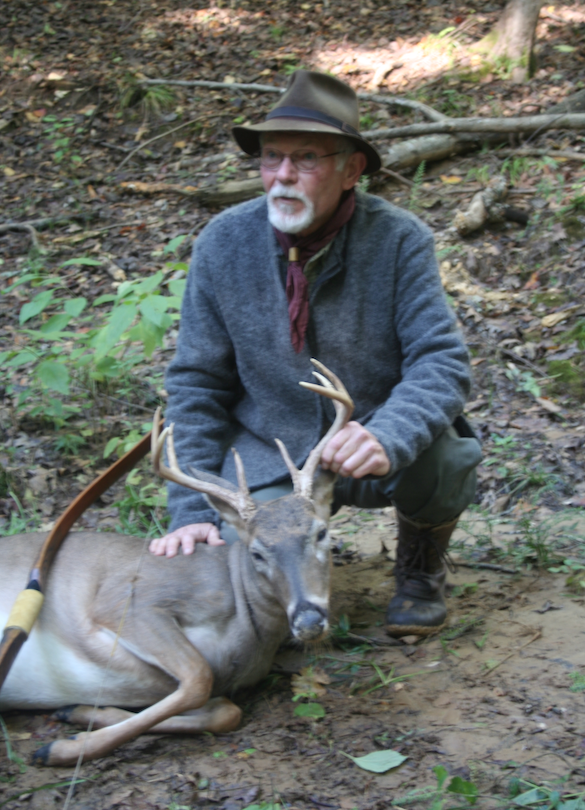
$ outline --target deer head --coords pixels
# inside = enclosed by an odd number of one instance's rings
[[[258,503],[250,496],[240,455],[233,449],[238,486],[212,474],[192,469],[188,476],[179,467],[173,443],[173,424],[158,435],[159,411],[155,416],[152,443],[153,467],[160,476],[204,494],[224,520],[235,527],[248,550],[252,566],[259,577],[260,587],[268,583],[277,600],[286,611],[290,628],[295,638],[304,641],[315,640],[325,635],[328,629],[328,614],[330,567],[330,539],[327,527],[335,479],[335,474],[317,470],[322,451],[327,443],[348,421],[353,410],[353,403],[341,381],[317,360],[311,360],[319,371],[313,372],[320,384],[301,382],[301,386],[332,399],[336,410],[336,420],[309,455],[302,469],[297,469],[283,443],[275,439],[292,479],[293,493],[266,503]],[[165,441],[167,445],[168,467],[162,459]]]

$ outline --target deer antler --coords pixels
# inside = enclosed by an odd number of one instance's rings
[[[322,451],[331,438],[341,430],[349,420],[354,408],[354,404],[343,384],[337,376],[321,363],[315,359],[310,360],[319,371],[314,371],[313,374],[321,384],[300,382],[301,386],[333,400],[336,413],[335,420],[327,432],[310,453],[302,469],[298,470],[292,461],[289,454],[284,445],[279,439],[275,440],[291,475],[295,494],[310,498],[312,493],[313,478],[320,460]]]
[[[159,434],[160,407],[156,412],[153,424],[151,449],[153,468],[157,474],[166,479],[225,502],[235,510],[244,521],[248,521],[254,514],[256,510],[256,505],[250,494],[246,481],[243,465],[240,457],[236,450],[232,449],[234,455],[238,484],[237,488],[228,482],[210,474],[193,471],[202,478],[189,476],[182,472],[178,464],[173,439],[174,422]],[[162,458],[165,441],[167,441],[167,451],[169,466],[166,466]]]

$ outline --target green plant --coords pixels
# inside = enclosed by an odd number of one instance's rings
[[[431,786],[413,789],[403,796],[393,799],[391,803],[394,806],[402,806],[416,803],[427,802],[430,810],[443,810],[446,804],[454,801],[455,797],[464,800],[464,804],[452,805],[450,810],[458,810],[463,807],[471,807],[476,803],[478,796],[478,789],[476,785],[457,776],[450,778],[447,770],[442,766],[433,767],[437,782],[436,786]]]
[[[567,778],[562,778],[552,783],[537,784],[520,778],[515,777],[510,781],[508,795],[515,807],[532,807],[541,810],[585,810],[585,791],[578,793],[569,793],[563,794],[558,789]]]
[[[53,158],[54,162],[59,164],[67,157],[73,165],[78,165],[83,162],[83,158],[79,155],[69,153],[75,137],[83,132],[83,126],[77,124],[75,118],[71,116],[66,116],[59,118],[53,114],[49,114],[42,117],[43,132],[44,136],[49,143],[49,147],[53,154]]]
[[[585,590],[585,564],[575,560],[567,558],[560,565],[556,565],[548,568],[548,571],[552,573],[560,573],[567,574],[565,584],[569,590],[582,594]]]
[[[361,115],[359,121],[360,123],[360,130],[367,130],[371,129],[375,122],[375,120],[373,116],[369,114]]]
[[[281,40],[286,31],[286,27],[279,25],[275,25],[270,28],[270,34],[277,42]]]
[[[512,363],[507,363],[508,367],[505,373],[506,373],[507,378],[514,382],[517,391],[528,393],[535,397],[541,397],[542,393],[541,388],[534,377],[533,373],[529,371],[521,371]]]
[[[136,536],[149,537],[164,534],[163,523],[168,523],[168,517],[165,513],[163,518],[159,520],[158,515],[163,513],[166,502],[166,489],[158,484],[151,482],[142,485],[143,475],[139,470],[133,469],[126,479],[125,486],[125,496],[115,503],[119,511],[120,526],[122,532]]]
[[[86,400],[63,400],[72,396],[72,383],[75,379],[86,388],[131,376],[134,367],[152,356],[153,351],[162,344],[165,332],[178,318],[186,279],[167,279],[170,270],[187,270],[187,264],[174,262],[150,277],[123,282],[114,293],[100,296],[94,301],[90,312],[87,298],[81,297],[71,298],[64,282],[58,277],[41,277],[36,273],[25,274],[4,292],[9,293],[18,286],[30,284],[32,298],[20,308],[18,337],[21,348],[0,352],[0,366],[9,376],[8,394],[13,394],[17,410],[32,416],[50,420],[57,427],[62,427],[69,417],[92,405]],[[81,257],[63,264],[88,265],[98,263],[93,259]],[[22,380],[24,374],[27,380],[25,390],[18,391],[17,380]]]
[[[474,167],[468,170],[466,177],[466,181],[475,181],[479,182],[483,185],[487,185],[490,179],[490,169],[488,165],[484,165],[480,167]]]
[[[142,113],[145,118],[152,116],[158,117],[167,109],[173,106],[176,102],[176,94],[171,88],[163,84],[141,85],[133,75],[127,75],[119,84],[120,106],[123,111],[139,105]]]
[[[408,206],[411,211],[416,210],[419,206],[419,199],[421,188],[424,178],[426,166],[426,161],[423,160],[418,166],[413,177],[413,185],[410,192]]]
[[[585,674],[580,672],[574,671],[568,674],[573,683],[570,688],[570,692],[578,692],[585,691]]]
[[[18,766],[20,773],[25,773],[27,769],[24,760],[15,753],[12,747],[8,730],[2,717],[0,715],[0,727],[4,740],[6,749],[7,759],[11,762]]]
[[[561,360],[552,360],[547,363],[547,372],[552,379],[549,389],[552,394],[560,395],[565,397],[568,393],[580,402],[585,402],[585,376],[581,358]],[[579,336],[583,335],[582,326],[580,323]]]

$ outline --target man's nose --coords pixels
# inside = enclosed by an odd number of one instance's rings
[[[280,182],[290,184],[295,182],[298,178],[298,170],[292,160],[289,156],[285,156],[277,170],[276,177]]]

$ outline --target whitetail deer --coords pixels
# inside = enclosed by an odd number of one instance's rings
[[[198,544],[195,554],[167,559],[141,553],[144,541],[124,535],[78,532],[70,534],[60,551],[49,575],[43,608],[29,638],[17,658],[0,693],[0,709],[62,709],[57,716],[62,720],[95,728],[69,739],[60,739],[37,750],[34,761],[43,765],[72,765],[80,758],[95,759],[143,733],[186,733],[233,730],[239,723],[241,710],[223,695],[257,682],[269,672],[275,652],[289,632],[300,641],[317,640],[327,634],[330,572],[328,522],[334,475],[317,470],[324,445],[346,424],[354,406],[340,380],[314,360],[321,373],[313,372],[322,384],[300,383],[334,400],[336,419],[299,472],[281,442],[277,442],[295,485],[293,494],[260,505],[249,494],[241,461],[235,452],[239,487],[214,476],[196,471],[189,477],[179,469],[173,446],[171,426],[158,436],[158,413],[153,428],[153,464],[159,475],[204,493],[223,518],[237,528],[242,541],[222,548]],[[1,539],[0,616],[6,618],[44,537],[40,534],[24,534]],[[165,438],[169,467],[162,461]],[[148,707],[134,714],[127,709]]]

